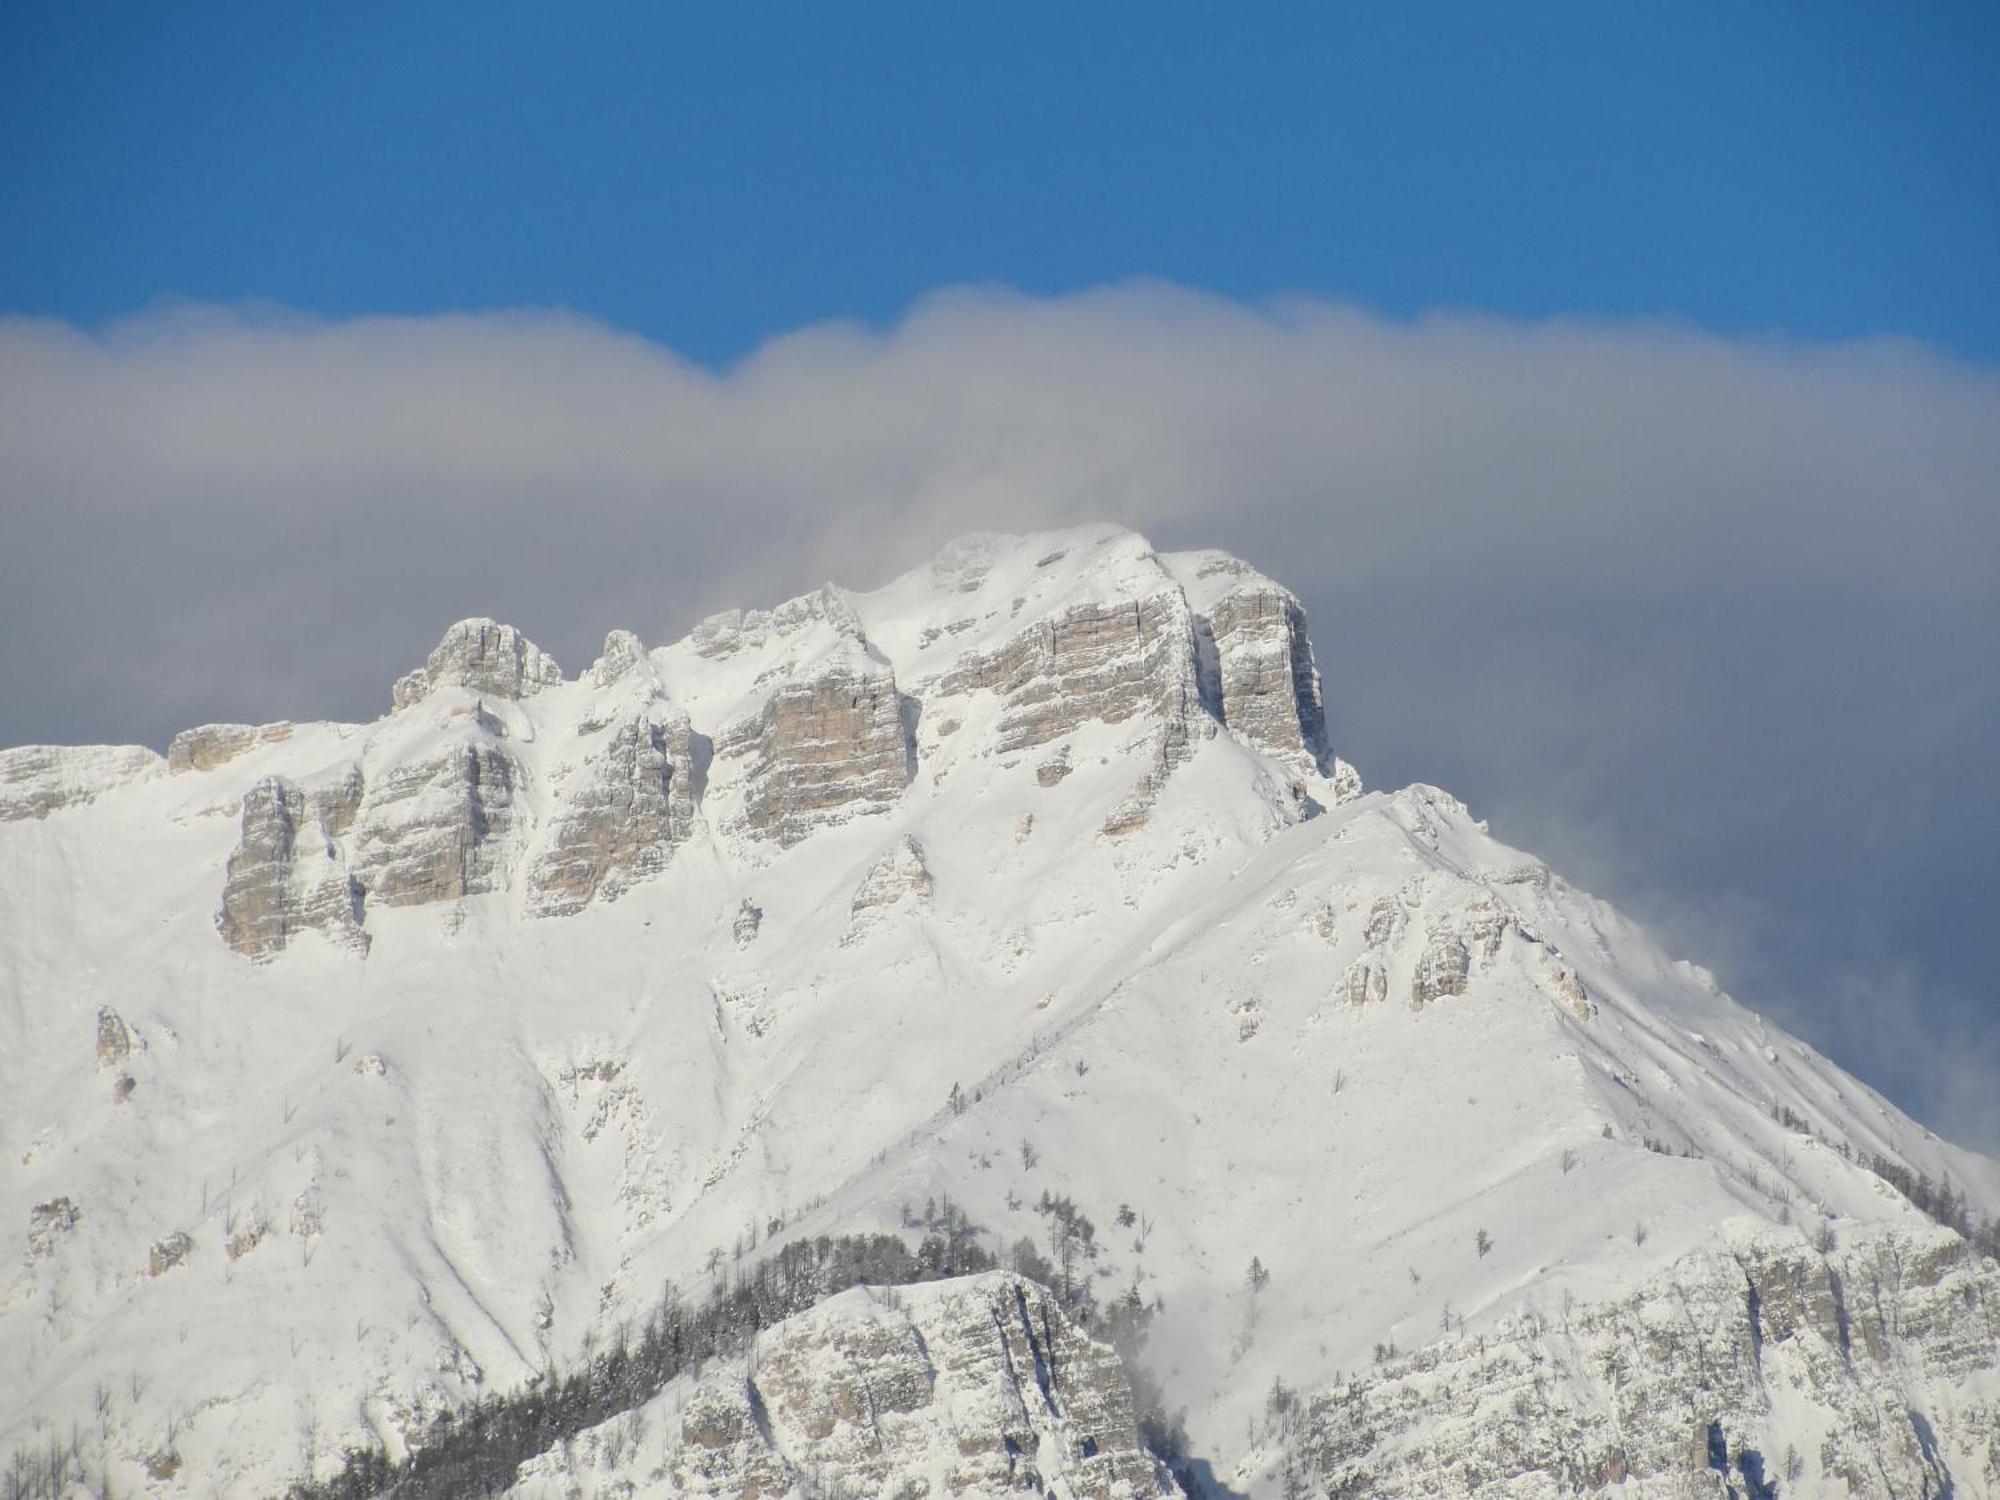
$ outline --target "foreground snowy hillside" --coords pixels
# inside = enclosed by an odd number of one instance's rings
[[[1131,532],[1099,528],[1033,537],[972,537],[874,593],[836,589],[714,620],[658,650],[621,631],[573,678],[512,628],[468,620],[384,694],[393,708],[375,723],[202,727],[158,755],[132,747],[0,751],[0,1145],[0,1454],[69,1451],[122,1492],[272,1493],[362,1447],[402,1460],[439,1412],[581,1367],[677,1296],[713,1296],[783,1243],[880,1231],[920,1238],[948,1198],[1002,1259],[1027,1239],[1064,1317],[1123,1306],[1145,1333],[1130,1375],[1184,1413],[1195,1468],[1242,1492],[1554,1493],[1557,1483],[1665,1494],[1726,1474],[1739,1493],[2000,1494],[2000,1282],[1961,1232],[2000,1205],[2000,1167],[1945,1144],[1429,787],[1367,793],[1330,745],[1303,614],[1285,590],[1223,554],[1158,554]],[[753,1422],[737,1467],[688,1467],[686,1413],[736,1378],[686,1376],[521,1471],[528,1492],[709,1485],[711,1494],[850,1492],[991,1493],[1024,1475],[1076,1494],[1140,1493],[1152,1463],[1096,1464],[1062,1387],[936,1358],[896,1366],[933,1396],[870,1430],[889,1458],[816,1468],[796,1429]],[[852,1291],[757,1334],[745,1380],[772,1349],[932,1346],[1005,1276],[901,1289],[902,1308]],[[937,1454],[966,1443],[1022,1462],[955,1473]],[[1033,1386],[1048,1409],[978,1435]],[[801,1353],[791,1378],[803,1412],[816,1367]]]

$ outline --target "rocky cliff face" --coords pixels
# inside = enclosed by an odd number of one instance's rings
[[[639,709],[595,732],[602,743],[564,780],[543,848],[527,874],[528,908],[537,915],[564,915],[578,910],[596,898],[613,899],[633,884],[662,871],[673,849],[689,837],[696,817],[692,728],[686,715],[663,703]]]
[[[1044,1287],[1013,1275],[995,1274],[893,1289],[856,1288],[759,1334],[747,1358],[726,1362],[526,1465],[512,1494],[523,1498],[631,1495],[635,1486],[715,1500],[801,1495],[904,1497],[1028,1494],[1075,1500],[1136,1500],[1178,1493],[1138,1439],[1130,1384],[1114,1351],[1076,1329]]]
[[[888,813],[968,713],[986,720],[975,751],[1004,758],[1048,746],[1036,766],[1037,785],[1053,788],[1071,773],[1074,735],[1092,724],[1131,728],[1144,746],[1139,774],[1100,818],[1099,832],[1120,839],[1143,827],[1176,770],[1225,727],[1294,781],[1276,800],[1287,819],[1359,793],[1358,779],[1327,750],[1319,682],[1297,600],[1246,565],[1219,552],[1159,556],[1132,534],[1097,528],[1050,550],[1009,538],[972,538],[879,595],[851,595],[831,585],[771,609],[716,615],[658,658],[628,631],[612,631],[597,662],[572,686],[549,655],[517,629],[482,617],[458,622],[392,691],[395,713],[326,763],[312,760],[328,726],[207,724],[176,735],[164,764],[174,774],[237,772],[244,833],[223,874],[217,929],[244,956],[268,960],[309,927],[365,952],[365,911],[511,893],[531,915],[567,916],[658,875],[701,823],[711,742],[729,830],[782,850],[853,818]],[[159,758],[138,747],[31,748],[0,753],[0,818],[42,817],[160,768]],[[698,666],[693,715],[675,697],[687,674],[661,665],[679,655]],[[915,613],[882,604],[921,576],[928,590]],[[300,772],[270,757],[303,733]],[[897,643],[887,652],[870,634],[865,612]]]
[[[1179,591],[1163,587],[1148,598],[1075,604],[1023,631],[997,650],[967,659],[938,682],[944,696],[991,691],[1004,701],[994,747],[1002,755],[1046,744],[1091,721],[1115,724],[1146,714],[1167,725],[1183,725],[1199,705],[1194,619]]]
[[[280,778],[270,777],[253,786],[243,799],[240,818],[241,840],[228,860],[224,888],[216,923],[224,942],[243,956],[261,961],[277,955],[300,931],[317,930],[333,942],[364,951],[368,940],[361,926],[363,890],[344,868],[324,820],[304,791]],[[337,795],[325,805],[338,821],[342,804]]]
[[[161,756],[143,746],[28,746],[0,751],[0,822],[43,818],[63,809],[87,804],[107,791],[159,773],[164,766]]]
[[[720,753],[747,758],[744,818],[749,829],[782,845],[796,844],[815,829],[857,814],[880,813],[894,803],[915,772],[911,717],[913,710],[898,692],[893,671],[857,646],[774,688],[757,715],[725,735],[718,743]]]
[[[210,724],[182,731],[170,743],[167,758],[168,770],[173,773],[212,770],[239,757],[260,744],[281,743],[290,738],[294,726],[285,721],[266,725]]]
[[[1338,801],[1360,793],[1359,776],[1335,756],[1327,737],[1321,683],[1303,608],[1296,596],[1232,556],[1217,551],[1170,555],[1166,562],[1185,591],[1194,612],[1204,694],[1215,716],[1261,749],[1288,762],[1332,778]]]
[[[440,686],[454,685],[499,698],[518,699],[562,682],[562,674],[555,661],[513,627],[477,617],[453,624],[421,667],[397,681],[392,692],[392,704],[400,710],[419,701]]]
[[[1842,1494],[1864,1500],[1990,1492],[2000,1484],[2000,1264],[1974,1255],[1956,1234],[1863,1234],[1854,1244],[1822,1254],[1793,1236],[1765,1236],[1723,1253],[1707,1251],[1683,1259],[1631,1295],[1588,1305],[1566,1297],[1476,1336],[1453,1333],[1319,1394],[1281,1398],[1267,1408],[1269,1463],[1330,1494],[1399,1497],[1440,1492],[1531,1496],[1608,1493],[1630,1496]]]
[[[366,788],[352,832],[354,876],[371,902],[391,906],[444,902],[503,889],[509,880],[518,841],[515,800],[520,768],[504,746],[476,728],[434,754],[388,768]]]

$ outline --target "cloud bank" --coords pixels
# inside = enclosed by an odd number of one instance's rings
[[[614,625],[663,641],[715,608],[772,601],[831,578],[868,587],[962,531],[1118,519],[1169,545],[1221,545],[1294,586],[1312,613],[1336,741],[1376,784],[1433,779],[1720,971],[1726,983],[1966,1142],[2000,1151],[2000,1002],[1986,950],[2000,833],[1992,747],[2000,738],[2000,373],[1892,340],[1828,346],[1722,339],[1672,324],[1520,323],[1451,314],[1398,323],[1311,300],[1248,307],[1166,285],[1134,284],[1049,300],[982,288],[936,293],[886,331],[833,322],[777,339],[721,372],[591,321],[542,312],[321,322],[276,309],[167,308],[97,331],[0,318],[0,740],[149,740],[212,718],[373,716],[450,619],[485,612],[520,624],[574,672]]]

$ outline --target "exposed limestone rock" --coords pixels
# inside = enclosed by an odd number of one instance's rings
[[[1149,820],[1157,789],[1151,777],[1143,777],[1133,791],[1113,809],[1100,826],[1100,833],[1107,837],[1118,838],[1143,828]]]
[[[257,961],[276,956],[299,931],[316,929],[338,943],[365,950],[368,939],[361,927],[362,891],[340,863],[323,827],[306,819],[307,796],[282,778],[269,777],[253,786],[242,799],[240,844],[228,860],[225,884],[216,922],[224,941],[234,950]]]
[[[1203,701],[1210,713],[1261,750],[1331,779],[1336,803],[1350,800],[1363,790],[1355,769],[1333,755],[1327,740],[1321,685],[1302,607],[1297,597],[1240,559],[1217,551],[1165,555],[1161,561],[1183,584],[1193,609]]]
[[[209,724],[186,730],[176,735],[168,747],[167,764],[170,774],[210,770],[238,757],[261,744],[281,742],[290,738],[294,727],[290,722],[281,721],[260,726],[243,724]]]
[[[856,638],[861,634],[859,618],[840,590],[830,582],[816,592],[793,599],[768,610],[732,610],[713,615],[698,624],[689,638],[698,655],[713,659],[726,658],[742,649],[753,649],[796,636],[822,620],[832,624],[838,633]]]
[[[2000,1264],[1974,1256],[1956,1235],[1885,1233],[1830,1258],[1773,1236],[1728,1255],[1701,1251],[1617,1302],[1574,1307],[1556,1320],[1530,1315],[1475,1336],[1455,1335],[1312,1398],[1281,1446],[1316,1492],[1399,1497],[1444,1493],[1543,1496],[1606,1492],[1641,1500],[1695,1494],[1847,1495],[1871,1499],[1986,1491],[2000,1481],[2000,1404],[1991,1395],[2000,1369]]]
[[[534,915],[556,915],[576,911],[601,894],[607,901],[664,868],[674,847],[686,840],[694,824],[692,733],[687,716],[656,702],[617,723],[604,743],[565,781],[544,848],[528,872],[527,905]]]
[[[1335,804],[1344,804],[1362,796],[1365,790],[1364,782],[1355,767],[1336,755],[1329,759],[1323,772],[1332,784]]]
[[[307,810],[320,824],[329,838],[339,838],[348,830],[359,810],[365,790],[363,773],[357,764],[336,775],[305,788]]]
[[[157,753],[143,746],[25,746],[0,751],[0,822],[44,818],[61,809],[88,804],[98,796],[128,782],[159,774],[165,763]]]
[[[514,628],[483,617],[461,621],[450,627],[422,666],[398,680],[391,695],[394,708],[401,709],[419,701],[439,686],[459,685],[496,698],[518,699],[562,682],[562,674],[555,661]]]
[[[185,1264],[193,1251],[194,1245],[191,1236],[184,1231],[177,1231],[152,1244],[149,1254],[147,1274],[156,1278],[175,1268]]]
[[[1174,771],[1190,757],[1195,749],[1195,733],[1215,734],[1213,722],[1205,718],[1177,716],[1168,717],[1161,727],[1154,741],[1151,765],[1128,794],[1106,819],[1100,830],[1105,836],[1118,837],[1142,827],[1149,821],[1154,805]]]
[[[96,1025],[96,1055],[99,1068],[119,1065],[128,1057],[132,1049],[132,1041],[129,1029],[115,1010],[107,1006],[98,1009]]]
[[[1469,981],[1470,953],[1455,930],[1441,925],[1431,931],[1416,966],[1412,981],[1411,1009],[1420,1009],[1445,995],[1464,995]]]
[[[241,841],[228,860],[227,876],[217,921],[223,940],[234,950],[250,958],[264,958],[282,950],[294,926],[291,897],[293,848],[304,799],[281,779],[273,777],[259,783],[242,798]]]
[[[918,644],[918,650],[927,650],[939,640],[959,635],[977,627],[979,621],[973,617],[965,617],[941,626],[928,626],[920,633]]]
[[[1225,722],[1262,749],[1319,764],[1326,755],[1323,702],[1303,609],[1290,591],[1260,582],[1235,589],[1217,600],[1203,616],[1216,653],[1221,716]]]
[[[751,829],[784,845],[794,844],[816,828],[858,814],[886,811],[899,797],[915,771],[912,715],[898,691],[892,671],[857,649],[814,669],[812,675],[779,684],[758,715],[725,734],[717,749],[724,754],[754,754],[745,789],[745,819]]]
[[[81,1212],[71,1199],[65,1196],[32,1205],[30,1209],[26,1258],[30,1261],[53,1258],[64,1239],[73,1233],[81,1217]]]
[[[851,915],[858,915],[870,909],[892,905],[911,897],[921,900],[928,898],[933,888],[933,881],[925,860],[923,848],[916,838],[907,834],[900,837],[872,866],[855,890],[850,905]]]
[[[1388,993],[1388,977],[1386,969],[1380,960],[1364,956],[1353,961],[1344,972],[1336,987],[1336,997],[1351,1005],[1361,1005],[1385,1001]]]
[[[1472,954],[1489,964],[1498,956],[1506,934],[1514,924],[1513,917],[1492,902],[1480,901],[1469,906],[1456,923],[1458,933]]]
[[[763,910],[747,897],[741,902],[732,924],[732,935],[738,948],[748,947],[757,938],[763,917]]]
[[[352,869],[369,902],[395,906],[444,901],[505,888],[515,847],[515,793],[519,770],[504,749],[481,738],[467,738],[436,757],[390,768],[368,788],[352,831]]]
[[[259,1218],[251,1218],[229,1235],[225,1243],[225,1256],[231,1262],[239,1260],[250,1253],[262,1243],[269,1233],[269,1225]]]
[[[946,696],[982,690],[994,691],[1005,700],[994,749],[1010,753],[1050,742],[1093,720],[1116,724],[1146,713],[1182,726],[1201,709],[1193,618],[1178,588],[1167,585],[1146,596],[1077,605],[1033,625],[996,651],[967,658],[941,679],[937,691]]]
[[[596,688],[608,687],[625,678],[647,661],[646,650],[639,637],[627,630],[614,630],[608,633],[600,656],[588,671],[588,679]]]
[[[1581,1020],[1589,1021],[1597,1015],[1597,1008],[1582,982],[1569,967],[1549,959],[1544,965],[1543,974],[1544,980],[1557,998]]]
[[[1382,948],[1392,942],[1401,931],[1406,921],[1406,914],[1400,902],[1388,896],[1382,896],[1373,901],[1363,934],[1364,940],[1370,948]]]
[[[1071,773],[1072,767],[1067,747],[1062,752],[1039,765],[1036,772],[1038,784],[1045,788],[1055,787]]]
[[[614,1420],[524,1465],[514,1495],[565,1495],[587,1500],[629,1492],[629,1475],[656,1474],[663,1493],[710,1497],[840,1494],[892,1497],[1057,1494],[1100,1500],[1133,1500],[1175,1493],[1140,1441],[1129,1382],[1113,1350],[1077,1330],[1045,1287],[1010,1275],[993,1274],[882,1291],[859,1287],[759,1333],[747,1358],[721,1361],[697,1380],[671,1386],[635,1449]]]

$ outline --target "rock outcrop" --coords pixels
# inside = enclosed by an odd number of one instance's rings
[[[855,890],[850,903],[850,915],[858,917],[864,913],[912,899],[920,901],[928,898],[934,885],[921,844],[913,835],[903,835],[872,865]]]
[[[1186,589],[1195,618],[1204,700],[1213,715],[1263,752],[1333,780],[1336,801],[1347,801],[1362,791],[1358,774],[1333,754],[1327,739],[1321,683],[1302,605],[1296,596],[1236,557],[1213,551],[1170,555],[1162,559]]]
[[[127,783],[158,774],[165,765],[159,754],[143,746],[25,746],[0,751],[0,822],[44,818],[57,811],[89,803],[102,794]]]
[[[750,759],[744,788],[744,820],[752,831],[788,847],[819,827],[858,815],[885,811],[897,801],[915,772],[913,709],[899,693],[893,671],[858,643],[810,666],[773,689],[759,713],[721,737],[717,751]]]
[[[167,768],[173,774],[214,769],[246,753],[260,744],[283,742],[291,737],[294,727],[289,721],[260,725],[226,723],[205,725],[179,732],[170,743],[167,756]]]
[[[574,912],[598,897],[614,899],[633,883],[663,870],[674,847],[688,839],[695,817],[692,729],[686,715],[656,702],[599,731],[605,741],[565,779],[543,848],[527,873],[528,910],[540,916]]]
[[[692,631],[689,642],[699,656],[718,660],[795,638],[822,621],[831,624],[837,633],[859,638],[861,627],[853,609],[837,587],[829,582],[813,593],[794,598],[768,610],[730,610],[705,618]]]
[[[175,1231],[152,1245],[148,1254],[147,1275],[156,1278],[187,1263],[193,1253],[194,1243],[192,1238],[186,1231]]]
[[[30,1263],[55,1257],[66,1239],[75,1232],[82,1216],[81,1211],[69,1197],[63,1196],[31,1205],[28,1215],[28,1231],[25,1258]]]
[[[626,678],[646,664],[647,654],[641,639],[631,631],[619,629],[608,632],[600,657],[589,670],[588,677],[592,684],[600,688],[609,687]]]
[[[712,1497],[842,1494],[876,1496],[1056,1494],[1099,1500],[1133,1500],[1175,1493],[1139,1439],[1130,1385],[1115,1352],[1078,1330],[1045,1287],[1007,1273],[890,1289],[855,1288],[760,1333],[746,1358],[720,1361],[697,1380],[677,1382],[638,1413],[608,1422],[524,1465],[512,1495],[593,1497],[632,1493],[635,1482],[671,1494]]]
[[[107,1006],[100,1006],[97,1013],[95,1050],[99,1068],[122,1064],[132,1051],[132,1038],[130,1030],[117,1011]]]
[[[397,681],[392,692],[392,705],[399,710],[418,702],[440,686],[455,685],[497,698],[518,699],[563,682],[562,673],[554,660],[514,628],[483,617],[460,621],[449,628],[422,666]]]
[[[1352,961],[1343,973],[1335,992],[1343,1002],[1352,1005],[1374,1004],[1386,1000],[1388,991],[1388,975],[1383,963],[1378,957],[1365,955]]]
[[[359,765],[350,765],[329,775],[317,779],[304,788],[308,812],[319,821],[329,838],[338,838],[345,834],[358,814],[365,790],[365,781]]]
[[[1091,721],[1118,724],[1142,715],[1181,728],[1201,708],[1193,617],[1179,589],[1164,584],[1146,596],[1075,604],[1025,629],[1000,649],[963,659],[937,683],[941,696],[991,690],[1004,700],[993,746],[1006,755],[1050,742]]]
[[[1457,932],[1446,926],[1439,926],[1428,933],[1416,963],[1411,986],[1410,1005],[1417,1011],[1443,997],[1465,994],[1469,981],[1471,957],[1466,945]]]
[[[481,732],[469,735],[434,756],[395,766],[380,774],[364,794],[351,834],[353,874],[371,903],[398,906],[453,900],[506,887],[517,840],[515,793],[521,773],[507,750]]]
[[[1280,1413],[1269,1441],[1282,1455],[1267,1466],[1308,1481],[1313,1492],[1394,1497],[1444,1493],[1537,1496],[1608,1492],[1642,1499],[1690,1494],[1839,1494],[1878,1500],[2000,1485],[2000,1263],[1977,1256],[1951,1232],[1875,1234],[1831,1255],[1774,1235],[1728,1253],[1700,1252],[1677,1263],[1633,1294],[1607,1303],[1549,1308],[1473,1335],[1455,1334]]]
[[[365,950],[368,939],[362,928],[363,891],[348,873],[323,823],[309,816],[307,795],[282,778],[270,777],[259,782],[244,795],[241,811],[241,840],[227,862],[225,885],[215,923],[226,945],[246,957],[261,961],[277,955],[300,931],[317,930],[336,943]]]

